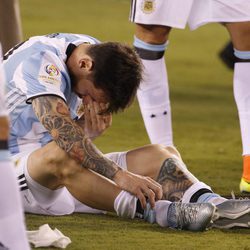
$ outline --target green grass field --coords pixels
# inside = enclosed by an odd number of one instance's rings
[[[213,24],[201,28],[196,31],[182,30],[174,30],[171,35],[171,41],[166,56],[170,82],[173,117],[174,140],[190,170],[200,179],[212,186],[215,192],[230,194],[232,190],[237,194],[242,167],[241,156],[241,142],[237,112],[233,97],[232,72],[221,63],[217,56],[218,51],[226,42],[228,38],[227,33],[221,25]],[[48,223],[52,228],[56,227],[73,240],[67,249],[71,250],[94,249],[206,249],[250,249],[250,230],[211,230],[201,233],[194,233],[165,229],[136,220],[132,221],[119,218],[112,214],[98,216],[77,214],[63,217],[51,217],[27,215],[27,225],[29,230],[37,229],[40,225]],[[103,41],[112,40],[132,43],[134,26],[128,22],[129,0],[93,0],[89,1],[77,0],[68,1],[64,0],[20,0],[21,6],[24,33],[25,37],[56,32],[84,33],[94,36]],[[128,150],[149,143],[140,114],[137,102],[135,102],[129,110],[114,117],[112,128],[101,138],[95,142],[103,152]]]

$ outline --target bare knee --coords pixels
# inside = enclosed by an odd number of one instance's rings
[[[41,148],[31,154],[28,161],[28,167],[29,173],[33,179],[40,183],[40,184],[45,186],[51,189],[55,189],[64,186],[71,177],[76,175],[82,170],[81,166],[64,151],[53,142],[52,142]]]
[[[136,24],[136,29],[135,33],[136,37],[144,41],[145,42],[152,44],[161,44],[165,43],[168,39],[169,31],[170,33],[171,28],[166,26],[152,25]]]
[[[81,171],[81,167],[79,163],[78,163],[65,152],[65,151],[58,147],[56,147],[55,151],[47,155],[47,158],[48,166],[51,170],[51,172],[59,181],[63,183],[69,178],[77,174]]]
[[[249,51],[250,49],[250,22],[242,22],[238,23],[229,23],[225,24],[230,34],[234,47],[235,48],[242,51]]]
[[[177,147],[171,146],[166,146],[162,144],[153,144],[146,146],[152,153],[152,154],[157,155],[159,155],[157,156],[162,155],[165,159],[165,157],[169,158],[173,156],[173,155],[179,157],[179,158],[181,157],[179,151],[175,148]]]
[[[173,156],[173,155],[181,159],[181,156],[179,152],[176,147],[172,146],[166,146],[165,148],[169,153],[169,154]]]

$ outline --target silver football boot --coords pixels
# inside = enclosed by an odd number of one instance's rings
[[[199,231],[203,231],[210,227],[216,208],[213,204],[209,203],[186,203],[174,202],[169,205],[166,221],[167,220],[168,227],[182,230]],[[155,211],[148,207],[144,212],[144,219],[149,222],[152,223],[156,222],[156,218]]]
[[[231,199],[224,202],[216,206],[218,208],[217,209],[213,218],[213,222],[212,227],[217,228],[225,229],[229,229],[235,227],[250,228],[250,200],[235,200]]]

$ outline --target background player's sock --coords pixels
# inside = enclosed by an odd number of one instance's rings
[[[237,63],[237,58],[235,57],[234,52],[233,45],[231,41],[229,41],[221,50],[219,53],[219,56],[226,66],[232,70],[234,69],[234,65],[236,61]]]
[[[242,176],[245,181],[249,183],[250,183],[250,155],[244,155],[243,158],[243,174]]]
[[[25,250],[30,249],[28,243],[24,223],[24,217],[22,209],[21,201],[16,178],[14,172],[12,163],[9,158],[9,154],[7,150],[0,150],[0,195],[1,199],[0,204],[0,242],[9,249],[18,250]]]
[[[146,43],[135,37],[134,46],[139,55],[142,60],[144,72],[143,79],[137,92],[137,97],[140,107],[146,129],[151,142],[152,143],[157,143],[165,145],[173,145],[172,130],[171,111],[169,95],[168,79],[167,74],[166,66],[164,56],[164,52],[167,46],[167,43],[156,45]]]

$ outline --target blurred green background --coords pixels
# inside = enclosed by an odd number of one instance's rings
[[[174,141],[189,169],[201,180],[212,186],[215,192],[230,194],[232,190],[237,193],[242,170],[241,147],[240,132],[236,107],[233,96],[232,72],[221,63],[218,57],[218,52],[229,39],[226,31],[222,25],[216,24],[209,24],[195,31],[183,30],[172,30],[170,38],[170,43],[165,56],[167,63],[171,98]],[[76,215],[61,217],[52,217],[28,215],[27,220],[28,230],[37,229],[40,224],[49,223],[52,227],[56,227],[71,238],[73,242],[67,249],[193,249],[250,249],[250,241],[249,230],[212,230],[202,233],[183,232],[160,228],[156,225],[152,226],[138,220],[132,221],[119,218],[112,214],[103,216],[85,215]],[[130,0],[68,0],[20,0],[24,36],[27,38],[31,36],[58,32],[81,33],[93,36],[103,41],[118,41],[132,44],[133,39],[134,25],[128,22]],[[113,117],[113,125],[96,143],[103,152],[124,151],[149,143],[141,117],[136,100],[130,109]]]

